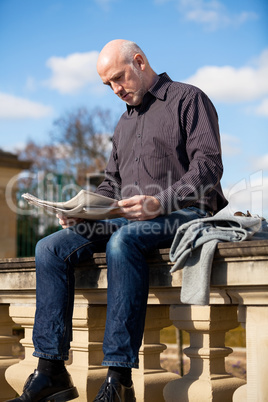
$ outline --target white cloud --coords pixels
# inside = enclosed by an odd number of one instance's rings
[[[18,142],[14,144],[5,145],[1,145],[1,150],[3,150],[3,151],[17,154],[18,152],[23,150],[26,146],[26,142]]]
[[[40,103],[34,102],[27,99],[18,97],[8,94],[0,93],[0,119],[15,119],[32,118],[36,119],[44,117],[50,115],[52,112],[52,108],[44,105]]]
[[[203,24],[207,30],[215,30],[219,28],[223,28],[229,26],[238,26],[248,20],[254,19],[258,18],[257,14],[253,12],[249,12],[243,11],[239,14],[233,15],[229,13],[224,4],[216,0],[207,1],[201,0],[178,0],[178,6],[179,10],[184,16],[186,20],[192,21],[199,24]]]
[[[51,88],[55,89],[64,94],[68,93],[71,94],[77,92],[87,85],[98,84],[100,80],[96,70],[96,66],[98,55],[98,51],[91,51],[93,52],[81,53],[75,53],[71,54],[66,57],[51,57],[46,64],[52,71],[52,77],[44,83]]]
[[[105,11],[109,11],[111,3],[117,1],[115,0],[95,0],[96,3]]]
[[[35,78],[34,78],[30,76],[28,76],[26,82],[25,87],[26,91],[33,92],[36,90],[37,86]]]
[[[240,141],[237,137],[222,133],[221,135],[222,153],[224,157],[227,156],[233,156],[238,154],[241,153]]]
[[[254,158],[253,167],[255,170],[260,170],[267,171],[268,173],[268,154],[264,154],[266,155],[258,156],[259,157],[255,159]]]
[[[257,115],[266,116],[268,116],[268,98],[264,98],[266,99],[263,99],[261,103],[256,109],[256,111],[255,109]]]
[[[230,103],[256,100],[268,94],[268,49],[265,49],[253,66],[246,66],[239,68],[235,68],[231,66],[225,66],[221,67],[215,66],[206,66],[201,68],[191,77],[187,78],[186,82],[190,83],[203,89],[214,100]]]

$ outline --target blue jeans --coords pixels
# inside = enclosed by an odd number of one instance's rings
[[[107,313],[105,333],[103,343],[104,359],[102,364],[108,366],[138,367],[138,354],[143,335],[149,285],[148,274],[148,268],[145,258],[146,253],[153,249],[170,247],[174,236],[179,226],[188,221],[206,216],[206,212],[192,207],[146,221],[129,221],[124,218],[100,221],[88,221],[55,233],[39,241],[36,248],[36,311],[33,335],[33,340],[35,349],[34,356],[50,359],[67,360],[72,338],[72,318],[74,299],[74,270],[77,263],[89,259],[95,252],[106,251],[108,284],[107,295]]]

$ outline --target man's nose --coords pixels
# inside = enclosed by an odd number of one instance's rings
[[[123,88],[122,85],[115,83],[113,83],[112,86],[112,88],[115,94],[117,94],[122,91]]]

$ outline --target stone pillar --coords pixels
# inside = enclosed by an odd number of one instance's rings
[[[34,349],[32,341],[32,333],[34,321],[35,309],[35,304],[29,304],[27,305],[11,305],[9,310],[9,314],[13,321],[23,327],[25,331],[25,337],[19,342],[25,347],[25,358],[18,363],[11,366],[7,369],[5,374],[8,382],[16,392],[20,395],[22,392],[24,384],[29,375],[36,369],[38,360],[32,354]]]
[[[143,341],[139,354],[139,369],[133,369],[132,372],[137,402],[164,402],[163,394],[163,390],[166,384],[174,379],[178,378],[178,375],[169,372],[162,368],[160,364],[160,353],[167,348],[166,346],[160,343],[160,330],[172,324],[169,318],[169,306],[165,305],[155,305],[151,306],[147,306],[147,311]]]
[[[71,344],[70,358],[66,367],[72,377],[73,381],[79,392],[79,398],[76,400],[81,402],[92,401],[95,397],[102,383],[106,377],[107,371],[107,367],[101,366],[103,358],[102,345],[103,341],[106,317],[106,305],[101,305],[75,304],[73,316],[73,340]]]
[[[181,378],[171,382],[164,388],[164,397],[166,402],[183,402],[187,401],[196,402],[207,402],[211,401],[224,402],[231,402],[234,391],[245,382],[228,374],[225,372],[225,357],[231,353],[232,349],[225,347],[225,333],[229,330],[238,326],[236,306],[195,306],[175,305],[171,306],[170,317],[176,327],[185,330],[190,333],[190,346],[184,350],[185,354],[190,358],[190,372]]]
[[[246,307],[242,307],[240,311],[240,319],[242,323],[246,322],[246,342],[247,364],[247,384],[237,390],[234,395],[233,402],[268,402],[268,386],[267,373],[268,351],[268,306],[248,306]]]
[[[18,362],[20,360],[13,356],[13,350],[12,352],[13,345],[17,342],[17,338],[12,335],[12,328],[14,324],[9,315],[9,305],[0,305],[0,391],[0,401],[4,401],[15,397],[16,393],[12,387],[8,383],[5,378],[5,372],[8,367]]]

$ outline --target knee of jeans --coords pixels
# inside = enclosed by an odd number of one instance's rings
[[[130,236],[125,235],[122,231],[118,230],[111,237],[108,243],[107,242],[106,251],[107,255],[115,254],[119,254],[123,253],[125,249],[129,249],[130,240]]]
[[[35,259],[37,264],[43,260],[45,258],[46,258],[48,248],[49,248],[47,239],[46,238],[42,238],[44,239],[39,240],[37,244],[36,243],[35,252]]]
[[[47,238],[42,238],[44,239],[39,240],[36,245],[35,248],[35,256],[38,257],[43,251],[46,246],[45,245],[45,239]]]
[[[53,253],[55,253],[56,248],[58,244],[57,235],[61,232],[56,232],[44,238],[43,238],[37,242],[35,249],[35,257],[36,259],[41,256],[43,256],[44,252],[46,252],[46,250],[48,250]]]

